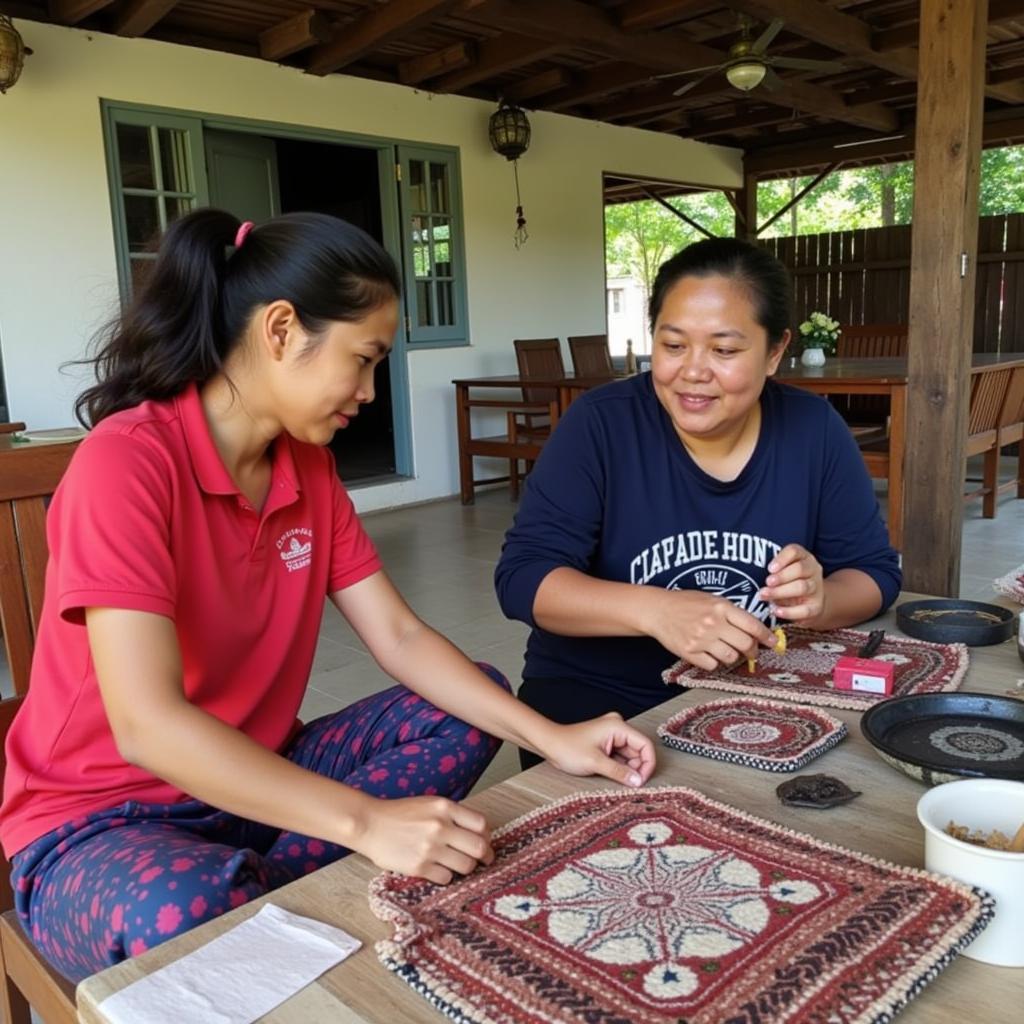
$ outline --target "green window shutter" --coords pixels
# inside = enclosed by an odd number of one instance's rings
[[[441,147],[398,145],[397,151],[400,173],[399,190],[402,225],[404,285],[410,347],[436,347],[468,344],[468,335],[463,221],[458,156],[457,150]]]
[[[202,122],[198,119],[103,102],[103,120],[120,288],[123,301],[128,301],[137,283],[155,257],[149,245],[177,218],[209,203],[209,196],[202,139]]]

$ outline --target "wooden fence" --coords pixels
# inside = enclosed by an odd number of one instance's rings
[[[911,226],[903,225],[802,236],[767,239],[763,242],[788,266],[794,281],[796,324],[802,322],[811,311],[823,311],[844,324],[908,322]],[[1024,352],[1024,213],[979,218],[974,352]]]

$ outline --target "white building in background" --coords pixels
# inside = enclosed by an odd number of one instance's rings
[[[631,277],[608,277],[606,284],[607,314],[607,330],[610,351],[613,357],[622,357],[626,354],[627,339],[632,339],[634,355],[650,354],[651,344],[647,325],[646,300],[641,282]]]

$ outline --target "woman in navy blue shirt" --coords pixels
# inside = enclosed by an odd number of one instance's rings
[[[891,546],[860,452],[843,421],[824,399],[771,381],[790,340],[790,284],[784,268],[767,250],[737,239],[710,239],[688,247],[661,266],[649,301],[653,343],[651,372],[590,391],[573,404],[549,440],[529,479],[495,574],[498,596],[505,613],[532,626],[520,699],[557,721],[573,722],[614,710],[627,718],[671,697],[660,674],[679,657],[707,671],[738,661],[777,641],[767,624],[770,617],[815,629],[842,628],[871,618],[892,602],[902,584],[898,556]]]

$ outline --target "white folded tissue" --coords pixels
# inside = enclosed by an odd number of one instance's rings
[[[179,1024],[186,1020],[206,1024],[250,1024],[266,1014],[361,947],[361,942],[341,929],[291,913],[268,902],[255,915],[187,955],[120,990],[98,1004],[103,1016],[113,1024]]]

